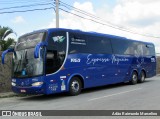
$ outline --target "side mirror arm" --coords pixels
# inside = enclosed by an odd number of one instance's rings
[[[39,52],[40,48],[48,45],[49,44],[45,41],[43,42],[41,42],[37,44],[34,50],[34,58],[39,58]]]
[[[6,63],[4,62],[5,56],[5,55],[10,52],[14,52],[14,49],[9,49],[5,50],[2,54],[2,64]]]

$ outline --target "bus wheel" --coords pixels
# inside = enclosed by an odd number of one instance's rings
[[[77,77],[73,77],[70,82],[69,87],[69,93],[72,97],[73,96],[80,94],[82,88],[82,84],[81,80]]]
[[[132,74],[132,75],[131,79],[130,84],[134,85],[137,84],[138,78],[137,73],[134,71]]]
[[[141,71],[140,78],[138,81],[139,83],[143,83],[145,80],[145,75],[144,71]]]

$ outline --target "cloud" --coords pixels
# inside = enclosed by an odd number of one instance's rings
[[[158,0],[117,0],[117,3],[110,11],[108,7],[103,7],[104,6],[103,4],[101,8],[98,8],[94,9],[93,3],[89,2],[79,3],[80,2],[76,2],[72,5],[77,8],[87,12],[99,17],[103,19],[103,21],[108,21],[102,23],[106,23],[104,24],[111,23],[128,29],[131,31],[137,32],[137,33],[155,36],[159,36],[160,37],[159,33],[160,29],[160,9],[159,4],[160,6],[160,1]],[[60,11],[60,27],[63,28],[79,29],[85,31],[92,31],[104,33],[108,34],[112,34],[129,38],[143,41],[152,42],[155,44],[157,53],[158,52],[160,52],[160,39],[149,37],[145,37],[141,35],[131,33],[119,30],[103,25],[82,18]],[[95,20],[97,21],[96,19],[92,18],[88,15],[84,15],[76,12],[76,10],[70,10],[71,13],[80,15],[81,16],[85,18]],[[55,18],[49,23],[48,27],[55,27]],[[102,22],[102,21],[97,20],[98,22]]]
[[[92,24],[93,24],[93,23],[87,20],[83,19],[82,19],[71,14],[70,14],[63,12],[60,11],[60,13],[62,17],[60,19],[60,27],[66,28],[81,29],[85,30],[89,30],[89,28],[92,28],[88,25]],[[91,2],[85,2],[81,4],[77,2],[75,2],[73,6],[84,11],[87,11],[88,13],[95,14],[94,9],[93,11],[93,6]],[[55,19],[53,19],[53,20],[49,25],[49,27],[55,27]],[[74,10],[69,11],[74,14],[76,14],[78,13]],[[86,15],[85,15],[81,17],[86,17]],[[80,17],[82,15],[81,13]]]
[[[26,22],[22,16],[16,16],[15,18],[11,20],[11,22],[16,24],[25,23]]]
[[[148,0],[148,2],[144,3],[143,0],[142,1],[140,0],[121,0],[118,5],[114,8],[113,13],[115,19],[116,17],[116,19],[121,21],[125,23],[133,23],[135,24],[142,21],[144,22],[147,21],[149,26],[154,20],[154,22],[159,21],[160,17],[160,13],[159,11],[160,9],[159,4],[160,6],[160,1],[156,1],[150,2],[152,1]]]

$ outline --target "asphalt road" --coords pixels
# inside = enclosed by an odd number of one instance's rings
[[[145,83],[141,83],[136,85],[122,84],[112,85],[95,88],[83,90],[81,94],[77,96],[68,96],[65,94],[60,94],[44,96],[35,96],[23,97],[1,98],[0,101],[0,110],[53,110],[160,110],[160,76],[157,76],[152,78],[146,79]],[[156,119],[160,118],[160,117],[153,117]],[[91,117],[86,117],[89,118]]]

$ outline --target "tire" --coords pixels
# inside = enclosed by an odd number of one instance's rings
[[[132,75],[131,79],[130,84],[134,85],[137,84],[138,80],[138,76],[136,72],[134,71],[132,74]]]
[[[145,80],[145,72],[143,71],[141,71],[140,78],[138,81],[139,83],[143,83]]]
[[[82,83],[80,79],[77,77],[73,77],[70,82],[69,85],[69,95],[74,96],[79,95],[81,92],[82,87]]]

